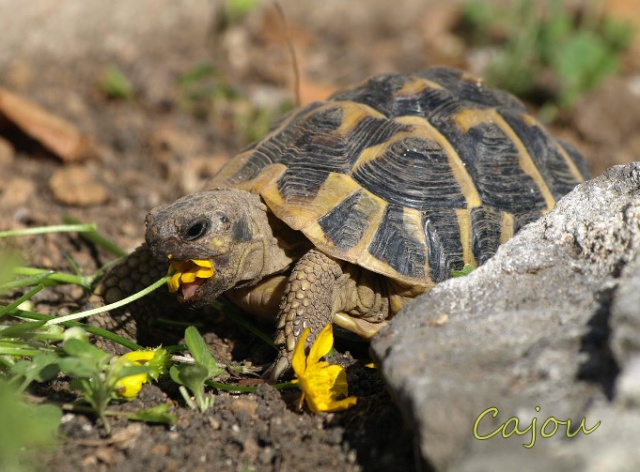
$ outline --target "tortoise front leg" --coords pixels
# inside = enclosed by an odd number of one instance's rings
[[[274,364],[268,373],[273,380],[282,376],[290,367],[292,354],[296,344],[304,328],[308,327],[310,331],[307,341],[308,347],[312,344],[322,329],[328,324],[333,322],[334,314],[342,307],[336,306],[341,304],[341,292],[346,284],[342,282],[346,279],[340,266],[336,261],[319,251],[312,249],[299,259],[294,267],[284,291],[279,311],[278,331],[275,343],[280,346],[280,352]]]

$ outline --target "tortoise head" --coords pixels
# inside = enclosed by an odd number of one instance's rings
[[[204,304],[236,285],[256,281],[273,271],[270,245],[277,245],[269,226],[266,207],[257,196],[245,191],[233,189],[222,189],[188,195],[169,205],[153,209],[146,218],[146,241],[156,260],[170,262],[177,274],[170,284],[170,291],[177,291],[180,301],[190,304]]]

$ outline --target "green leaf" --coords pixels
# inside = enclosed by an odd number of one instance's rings
[[[91,285],[92,279],[91,277],[86,277],[75,274],[63,273],[49,270],[30,267],[15,267],[12,272],[16,275],[27,276],[25,279],[19,279],[14,283],[26,286],[33,285],[40,281],[47,286],[53,286],[63,284],[73,284],[82,286],[84,288],[89,289]]]
[[[51,319],[47,322],[47,325],[61,324],[78,319],[110,311],[130,303],[145,296],[166,283],[170,279],[170,275],[166,275],[160,279],[144,289],[116,302],[100,307],[80,312],[62,316]]]
[[[452,278],[453,277],[460,277],[465,276],[472,272],[476,267],[472,264],[465,264],[463,268],[460,270],[451,270],[450,274]]]
[[[208,371],[203,365],[197,364],[189,365],[188,363],[171,367],[169,372],[172,380],[180,385],[186,386],[194,394],[203,388],[204,383],[208,378]]]
[[[0,427],[0,470],[7,471],[25,470],[25,462],[28,462],[33,452],[42,446],[53,444],[57,441],[57,433],[62,414],[60,409],[52,405],[34,405],[24,402],[10,386],[5,382],[0,381],[0,417],[2,421],[2,427]]]
[[[211,354],[204,340],[195,327],[191,326],[185,330],[185,342],[196,363],[201,365],[206,368],[208,374],[206,378],[214,377],[223,372],[223,369],[219,368],[214,358]]]
[[[67,357],[60,359],[59,364],[58,364],[61,370],[72,377],[83,379],[91,378],[99,374],[96,364],[88,359],[85,359],[77,357]]]
[[[177,424],[177,419],[175,415],[169,412],[170,406],[169,404],[163,404],[151,408],[138,411],[127,416],[127,418],[131,420],[142,421],[149,423],[156,423],[172,425]]]
[[[100,234],[96,231],[89,231],[80,233],[80,236],[84,239],[89,241],[115,255],[119,257],[125,257],[129,254],[117,245]],[[68,215],[63,216],[63,221],[68,224],[81,224],[79,221]],[[94,223],[94,227],[97,228],[97,227]]]
[[[85,393],[90,393],[91,389],[91,384],[89,378],[75,378],[71,380],[70,385],[71,389],[83,391]],[[91,397],[92,396],[88,395],[84,398],[95,408],[95,404],[91,401]]]
[[[57,354],[48,352],[43,352],[35,356],[30,360],[22,360],[18,362],[11,367],[12,374],[23,376],[25,380],[23,384],[25,388],[33,381],[44,382],[55,378],[59,371],[58,363],[60,359]]]
[[[562,48],[558,48],[553,63],[563,86],[563,100],[565,105],[570,105],[582,94],[601,82],[606,76],[614,72],[618,65],[616,57],[607,47],[605,43],[593,33],[588,31],[583,31],[572,37]]]
[[[624,22],[613,18],[607,17],[602,21],[601,32],[602,36],[607,42],[611,49],[617,52],[625,50],[629,45],[634,36],[635,32],[633,24],[629,22]]]
[[[208,64],[201,64],[183,74],[180,80],[180,85],[187,87],[197,83],[201,82],[214,76],[215,71],[212,65]]]
[[[63,351],[70,356],[84,359],[88,361],[92,361],[95,365],[107,357],[110,357],[111,355],[87,342],[79,339],[72,338],[65,341],[63,345]]]
[[[102,85],[102,89],[109,98],[116,99],[131,99],[133,94],[133,88],[129,80],[119,68],[115,66],[111,66],[106,70]]]
[[[128,366],[124,367],[118,371],[117,380],[127,377],[142,374],[149,374],[149,367],[146,365],[134,365],[132,366]]]

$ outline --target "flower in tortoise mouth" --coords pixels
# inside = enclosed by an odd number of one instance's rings
[[[299,383],[302,393],[302,398],[313,413],[338,411],[347,409],[356,404],[357,400],[355,396],[348,397],[348,385],[344,368],[338,365],[331,365],[326,361],[319,360],[328,354],[333,344],[332,327],[330,323],[323,329],[310,349],[309,355],[305,357],[305,345],[310,329],[305,328],[295,348],[292,360],[292,367],[297,378],[292,382]]]
[[[182,288],[182,294],[185,300],[191,299],[198,287],[207,279],[213,277],[215,270],[212,262],[208,260],[188,259],[183,261],[171,261],[169,271],[173,275],[168,282],[169,292],[174,293]]]

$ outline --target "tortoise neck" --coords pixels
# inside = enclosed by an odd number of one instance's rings
[[[243,254],[239,267],[238,274],[242,274],[242,280],[238,280],[236,286],[256,283],[260,280],[270,275],[282,273],[288,270],[299,257],[311,247],[311,243],[299,232],[293,230],[272,214],[257,196],[253,195],[249,198],[251,220],[254,226],[252,233],[256,236]]]

